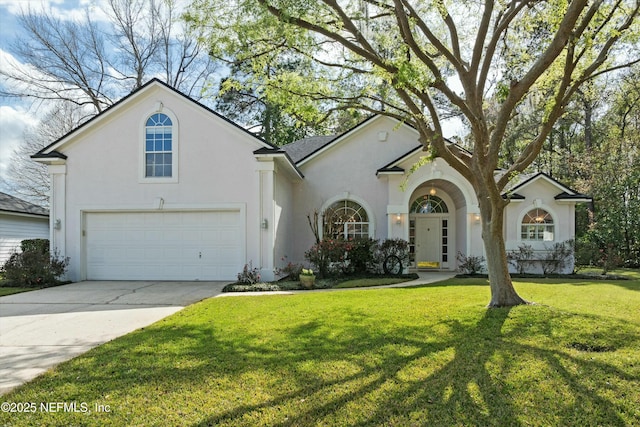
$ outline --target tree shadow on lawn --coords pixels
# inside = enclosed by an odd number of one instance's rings
[[[202,426],[233,424],[235,420],[247,419],[257,421],[263,412],[274,412],[274,408],[296,408],[274,425],[306,425],[318,423],[337,425],[526,425],[522,402],[514,402],[510,394],[514,386],[509,384],[508,373],[522,369],[523,376],[527,373],[526,360],[518,360],[523,352],[529,355],[528,359],[541,361],[545,366],[543,371],[554,372],[570,397],[570,402],[549,402],[545,396],[536,396],[535,387],[540,378],[522,378],[532,383],[532,405],[542,405],[532,412],[549,415],[544,424],[571,425],[585,425],[585,419],[578,416],[579,411],[594,413],[585,418],[594,424],[625,425],[614,404],[583,383],[580,372],[602,371],[607,378],[618,377],[625,381],[638,381],[609,364],[576,358],[566,352],[518,343],[510,338],[522,334],[527,325],[520,325],[506,333],[502,331],[511,309],[487,310],[478,323],[466,325],[455,320],[441,323],[426,333],[412,328],[393,329],[391,335],[357,327],[359,316],[354,315],[354,326],[343,336],[328,339],[317,333],[320,328],[318,324],[308,324],[290,331],[289,339],[300,344],[287,362],[291,367],[290,374],[297,378],[298,388],[274,395],[263,402],[240,406],[211,417],[195,425]],[[356,362],[360,370],[329,375],[329,379],[294,368],[305,361],[313,363],[323,362],[317,354],[323,354],[330,360],[338,359]],[[577,373],[570,371],[569,365],[578,365]],[[542,329],[551,330],[552,325],[544,325]],[[276,359],[287,358],[282,353]]]
[[[630,411],[604,397],[598,390],[606,387],[605,381],[634,383],[639,380],[605,362],[588,359],[560,346],[549,344],[555,326],[552,311],[548,321],[540,323],[540,316],[529,317],[522,309],[515,317],[510,309],[486,310],[476,322],[449,320],[420,326],[376,324],[368,312],[352,309],[345,313],[349,326],[334,330],[329,319],[313,316],[306,322],[291,326],[274,324],[267,340],[260,332],[251,335],[237,331],[234,337],[212,325],[156,326],[113,342],[77,361],[72,361],[61,374],[69,377],[67,385],[42,400],[78,400],[102,402],[110,395],[128,402],[145,399],[135,407],[112,408],[112,413],[130,412],[130,422],[143,415],[156,424],[162,421],[200,426],[223,425],[455,425],[526,425],[529,410],[537,424],[556,425],[585,425],[583,414],[591,425],[626,425],[619,411]],[[624,324],[618,323],[602,333],[618,337]],[[535,339],[521,340],[527,334],[549,340],[536,345]],[[561,395],[550,389],[558,386],[563,389]],[[190,405],[195,413],[187,414]],[[46,390],[46,376],[42,384]]]

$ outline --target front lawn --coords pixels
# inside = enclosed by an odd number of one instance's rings
[[[215,298],[198,303],[160,322],[92,350],[3,397],[3,402],[35,402],[37,410],[32,413],[0,413],[0,425],[181,425],[204,426],[308,425],[463,426],[489,425],[502,426],[597,426],[640,425],[640,280],[611,281],[546,279],[515,282],[520,295],[537,304],[512,308],[486,310],[490,292],[484,279],[454,279],[421,287],[321,293]],[[67,411],[43,412],[41,402],[67,402]]]
[[[35,288],[13,287],[6,287],[0,286],[0,297],[17,293],[25,292],[35,290],[40,288]]]

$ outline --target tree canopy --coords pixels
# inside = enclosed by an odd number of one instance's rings
[[[525,303],[514,290],[508,272],[502,227],[504,206],[510,201],[501,195],[509,181],[532,164],[571,99],[598,75],[617,70],[639,61],[637,16],[640,4],[637,0],[563,1],[516,0],[504,2],[378,0],[339,1],[245,0],[195,0],[186,18],[208,43],[211,54],[217,57],[234,57],[251,64],[255,85],[258,81],[268,98],[297,116],[308,118],[346,109],[357,109],[394,117],[415,127],[426,150],[443,158],[473,185],[479,204],[492,293],[490,307]],[[471,154],[446,140],[443,133],[446,120],[454,116],[460,118],[469,129]],[[523,115],[530,118],[528,137],[512,147],[511,158],[500,175],[495,175],[505,143],[521,124]],[[311,62],[314,66],[271,73],[268,64],[282,57]]]

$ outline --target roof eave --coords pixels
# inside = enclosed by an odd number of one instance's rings
[[[0,209],[0,213],[23,217],[36,218],[40,219],[45,218],[49,218],[50,214],[22,212],[18,211],[4,209]]]
[[[254,151],[254,154],[257,160],[267,160],[271,159],[275,160],[280,159],[287,169],[295,175],[299,179],[304,179],[304,176],[292,160],[288,154],[280,149],[271,149],[264,147]]]

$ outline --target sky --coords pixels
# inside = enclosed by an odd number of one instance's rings
[[[69,19],[82,16],[83,10],[98,3],[92,0],[0,0],[0,65],[5,64],[13,59],[10,53],[10,46],[20,39],[20,28],[16,21],[21,10],[25,10],[30,7],[39,10],[43,8],[50,10],[61,19]],[[6,192],[10,191],[2,181],[12,178],[7,174],[7,168],[13,152],[19,146],[24,130],[29,126],[35,126],[46,111],[43,107],[38,108],[27,101],[3,98],[0,97],[0,179],[0,191]]]
[[[94,21],[108,20],[99,6],[106,0],[0,0],[0,67],[15,59],[10,53],[10,46],[19,41],[21,36],[17,18],[21,11],[31,8],[38,10],[46,9],[53,15],[63,20],[78,18],[83,20],[85,8],[91,8]],[[37,126],[40,117],[46,115],[46,106],[40,106],[25,100],[8,99],[0,97],[0,191],[12,193],[4,182],[12,180],[7,170],[13,151],[17,149],[22,139],[23,132],[30,126]],[[445,130],[446,136],[454,135],[460,132],[461,125],[457,123],[449,123]]]

